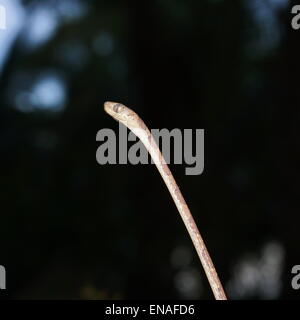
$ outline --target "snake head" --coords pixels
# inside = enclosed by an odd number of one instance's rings
[[[112,102],[109,101],[104,103],[104,108],[106,112],[116,120],[120,122],[126,126],[130,128],[133,127],[137,127],[139,126],[139,122],[140,120],[136,113],[129,108],[124,105],[120,103]]]
[[[118,115],[118,113],[120,117],[120,114],[124,111],[126,107],[120,103],[112,102],[109,101],[104,103],[104,108],[107,113],[114,117]]]

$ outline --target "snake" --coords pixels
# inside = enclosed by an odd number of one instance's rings
[[[220,280],[206,246],[188,206],[170,170],[152,134],[141,118],[131,109],[120,103],[108,101],[104,103],[104,110],[113,118],[124,125],[136,135],[143,144],[150,155],[170,193],[183,221],[193,243],[208,280],[214,296],[216,300],[227,300],[227,298]]]

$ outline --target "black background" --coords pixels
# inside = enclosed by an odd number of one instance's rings
[[[19,299],[94,299],[162,298],[171,299],[190,298],[213,299],[203,271],[184,226],[154,165],[98,165],[95,156],[100,143],[96,141],[96,132],[104,127],[118,130],[118,124],[102,110],[105,100],[122,102],[136,111],[150,128],[199,128],[205,130],[205,170],[200,176],[185,176],[185,165],[175,165],[171,168],[202,233],[229,298],[236,299],[298,299],[300,292],[291,288],[291,267],[300,263],[299,250],[299,80],[300,32],[291,28],[293,1],[278,10],[272,1],[255,1],[266,6],[264,11],[258,6],[251,8],[250,1],[113,1],[83,1],[89,10],[82,17],[61,23],[53,37],[33,50],[26,50],[26,27],[16,40],[0,76],[0,211],[0,262],[7,270],[7,297]],[[30,111],[19,110],[16,98],[24,88],[29,88],[45,69],[59,74],[65,80],[67,100],[62,111],[57,112],[34,105]],[[240,290],[231,288],[242,261],[252,261],[256,267],[256,276],[245,284],[242,280],[237,284]],[[22,1],[28,14],[25,23],[30,24],[30,14],[42,6],[47,10],[56,10],[59,1]],[[269,273],[263,274],[263,253],[268,247],[271,253]],[[280,272],[274,275],[272,260],[274,250],[281,256]],[[95,38],[109,34],[108,44],[101,37],[100,54],[95,48]],[[66,44],[73,54],[62,60],[57,52],[67,52]],[[274,292],[269,281],[278,276],[278,287]],[[270,14],[277,27],[268,23]],[[78,47],[86,54],[76,56]],[[253,274],[251,268],[246,269],[245,276]],[[254,18],[262,15],[260,22]],[[111,50],[105,46],[113,43]]]

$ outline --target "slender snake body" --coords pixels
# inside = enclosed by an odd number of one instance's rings
[[[227,300],[226,296],[212,261],[206,247],[191,213],[173,176],[161,152],[148,128],[140,117],[133,111],[127,107],[119,103],[111,102],[105,102],[104,107],[105,111],[116,120],[120,122],[130,129],[142,142],[152,158],[164,181],[173,199],[192,240],[205,272],[216,300]]]

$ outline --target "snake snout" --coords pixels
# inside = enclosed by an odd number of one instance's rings
[[[107,113],[112,115],[114,113],[118,113],[122,110],[121,109],[122,104],[114,102],[108,101],[104,103],[104,108]]]

